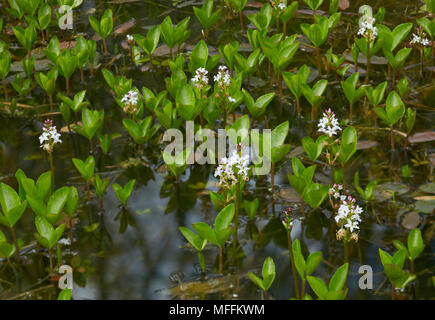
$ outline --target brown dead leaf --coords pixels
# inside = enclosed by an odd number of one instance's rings
[[[413,200],[421,200],[426,201],[435,200],[435,196],[418,196],[413,198],[415,199]]]
[[[349,0],[340,0],[339,3],[338,8],[341,10],[347,10],[345,9],[349,8],[350,5]]]
[[[60,129],[60,133],[68,133],[69,131],[68,126],[65,126]],[[83,126],[82,125],[82,123],[80,122],[76,122],[78,123],[71,123],[70,125],[71,129],[73,125]]]
[[[415,134],[409,137],[409,142],[412,143],[416,143],[427,142],[435,140],[435,131],[426,131],[422,132],[416,133]]]
[[[60,45],[60,50],[66,49],[70,49],[75,47],[76,41],[62,41],[64,42],[60,42],[59,47]]]
[[[121,34],[126,32],[135,25],[135,19],[133,18],[128,21],[115,28],[114,33],[117,34]]]
[[[404,217],[401,223],[402,226],[407,229],[410,230],[417,227],[420,224],[421,220],[421,219],[418,213],[414,211],[412,211]]]
[[[363,150],[368,149],[374,147],[378,145],[378,143],[377,141],[365,140],[360,140],[362,141],[357,141],[357,150]]]

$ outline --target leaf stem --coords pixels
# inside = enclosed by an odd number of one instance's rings
[[[295,265],[294,258],[292,250],[292,246],[291,231],[287,230],[287,235],[289,252],[291,265],[292,269],[292,273],[295,291],[296,297],[297,299],[301,299],[300,298],[298,283],[297,278]]]
[[[223,274],[223,250],[222,246],[219,246],[219,273],[222,274]]]
[[[367,64],[366,73],[365,84],[368,84],[369,80],[369,76],[371,63],[370,50],[370,41],[367,41]]]
[[[51,193],[55,192],[54,191],[55,177],[55,169],[54,164],[52,151],[48,153],[50,169],[51,173]]]
[[[7,99],[8,101],[8,94],[6,84],[6,79],[3,79],[2,84],[3,82],[3,89],[6,101]]]
[[[16,253],[15,251],[17,259],[20,261],[22,260],[19,252],[18,240],[17,239],[14,228],[11,226],[10,228],[13,240],[16,248]]]

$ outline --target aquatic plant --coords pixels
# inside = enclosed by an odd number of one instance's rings
[[[201,238],[206,240],[218,246],[219,250],[219,273],[223,273],[223,248],[226,242],[237,229],[230,227],[230,223],[232,222],[235,215],[235,205],[232,203],[222,209],[216,217],[213,230],[207,223],[203,222],[197,222],[192,225],[193,228]]]
[[[272,284],[275,279],[276,274],[275,269],[275,265],[272,258],[270,257],[269,257],[265,259],[262,270],[262,278],[260,278],[254,274],[252,273],[248,273],[248,275],[249,279],[253,282],[260,288],[263,290],[265,297],[266,300],[270,299],[269,298],[268,291]]]
[[[116,196],[123,206],[125,207],[129,198],[130,198],[132,192],[136,181],[135,179],[132,179],[123,187],[118,184],[112,184],[112,188],[114,191]]]
[[[104,51],[107,55],[108,51],[106,42],[106,38],[113,32],[113,15],[111,10],[110,9],[106,9],[103,14],[99,22],[95,17],[91,16],[89,16],[89,22],[91,26],[98,34],[102,39],[103,43]]]
[[[322,279],[312,276],[307,276],[307,280],[313,290],[317,296],[319,300],[344,300],[346,297],[349,289],[345,287],[347,279],[348,271],[348,263],[347,263],[338,268],[330,280],[327,287]]]

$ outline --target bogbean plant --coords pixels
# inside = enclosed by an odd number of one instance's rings
[[[307,282],[318,299],[344,299],[347,294],[346,282],[350,257],[349,243],[358,241],[363,212],[346,181],[346,166],[356,153],[358,128],[350,125],[363,120],[354,116],[354,107],[366,107],[365,96],[372,108],[372,112],[388,126],[391,136],[391,148],[395,149],[394,129],[406,113],[405,127],[408,136],[414,126],[416,111],[405,106],[405,97],[409,91],[406,78],[397,79],[414,47],[420,52],[421,74],[423,69],[423,55],[430,50],[426,34],[433,40],[435,23],[427,18],[418,19],[410,48],[402,45],[415,25],[406,22],[392,29],[383,24],[384,9],[380,8],[376,15],[369,6],[361,7],[351,52],[355,67],[354,74],[345,62],[345,52],[340,57],[331,49],[322,54],[341,18],[336,0],[330,2],[329,15],[317,15],[323,0],[304,0],[313,12],[313,20],[291,29],[296,33],[288,34],[287,26],[299,5],[297,1],[277,0],[264,4],[258,12],[246,16],[255,28],[246,31],[252,51],[247,54],[237,40],[217,46],[218,54],[209,55],[209,30],[217,24],[222,16],[221,9],[214,9],[214,0],[206,0],[201,8],[194,8],[194,13],[204,30],[204,40],[199,41],[188,54],[180,54],[183,45],[190,37],[190,16],[174,24],[168,15],[160,25],[152,26],[146,33],[127,36],[133,63],[168,66],[165,89],[159,92],[150,87],[135,88],[132,79],[112,73],[107,67],[100,70],[114,100],[121,110],[123,127],[138,147],[155,145],[164,129],[185,129],[183,121],[194,121],[194,134],[217,127],[247,131],[255,126],[272,128],[270,145],[264,145],[265,135],[260,133],[258,143],[245,136],[231,142],[234,147],[229,156],[218,160],[214,175],[218,180],[218,191],[208,193],[217,213],[213,227],[204,222],[192,223],[195,232],[180,226],[180,232],[197,252],[202,272],[207,271],[204,250],[208,242],[218,247],[218,273],[224,273],[224,258],[231,236],[233,243],[233,256],[237,256],[239,223],[242,208],[252,221],[259,212],[259,198],[250,201],[245,198],[249,183],[259,166],[250,163],[248,143],[254,144],[271,165],[271,195],[275,194],[275,169],[288,155],[292,147],[287,142],[292,123],[286,119],[272,124],[269,115],[277,105],[282,112],[282,101],[288,97],[299,119],[310,113],[314,128],[300,142],[306,154],[291,158],[291,171],[288,175],[289,183],[300,196],[300,208],[303,218],[325,204],[327,197],[333,213],[331,219],[336,226],[336,239],[344,242],[344,264],[338,268],[327,285],[319,278],[312,276],[323,259],[322,252],[314,252],[304,258],[300,239],[292,240],[291,233],[295,215],[288,208],[282,222],[286,230],[296,299],[313,299],[306,292]],[[86,99],[86,89],[71,95],[70,80],[77,68],[84,83],[84,71],[88,67],[93,77],[97,59],[97,41],[78,36],[72,49],[62,49],[60,36],[48,39],[48,31],[51,27],[52,7],[43,0],[8,0],[10,15],[25,22],[23,26],[13,26],[13,33],[26,55],[20,58],[27,80],[16,77],[12,85],[21,96],[33,90],[32,77],[48,96],[51,111],[59,110],[70,133],[77,133],[89,141],[90,154],[85,161],[73,157],[72,163],[86,182],[87,201],[92,201],[91,184],[100,202],[100,212],[109,183],[97,166],[99,156],[94,147],[95,135],[104,154],[108,153],[114,134],[104,133],[105,108],[96,106]],[[10,260],[14,254],[19,260],[22,241],[16,236],[14,227],[26,210],[32,211],[37,232],[34,238],[49,251],[50,273],[54,273],[53,252],[64,232],[65,224],[57,225],[65,215],[69,217],[70,237],[72,241],[72,218],[76,213],[81,195],[75,187],[55,187],[54,152],[62,142],[60,132],[51,120],[47,120],[39,137],[41,148],[48,154],[50,171],[42,174],[36,182],[19,170],[16,175],[19,186],[19,193],[5,183],[0,183],[1,224],[9,228],[13,243],[7,242],[7,236],[0,230],[0,255]],[[414,279],[414,261],[425,248],[419,230],[415,228],[409,235],[407,246],[398,241],[393,242],[398,251],[393,257],[379,249],[385,272],[393,287],[401,289]],[[346,98],[348,119],[338,120],[331,108],[322,105],[333,82],[322,72],[334,69],[342,80],[336,90]],[[180,185],[180,176],[189,168],[188,159],[195,156],[194,150],[188,146],[175,156],[163,150],[160,156]],[[99,19],[89,16],[89,24],[102,39],[104,53],[108,54],[106,40],[113,32],[113,12],[107,8]],[[392,70],[392,86],[386,81],[373,86],[371,58],[381,51]],[[248,278],[263,291],[267,300],[275,275],[275,264],[269,256],[263,264],[262,278],[248,272]],[[37,41],[37,29],[48,44],[44,54],[51,63],[49,72],[34,72],[35,62],[32,51]],[[0,42],[0,72],[5,100],[9,100],[6,78],[10,74],[12,55],[7,45]],[[255,74],[260,77],[266,68],[268,79],[275,78],[276,92],[272,89],[258,95],[250,83]],[[137,180],[131,179],[124,187],[114,182],[112,189],[124,208]],[[302,44],[314,47],[316,63],[297,66],[295,58],[301,50]],[[355,172],[353,187],[365,201],[372,201],[376,181],[369,182],[364,190],[359,184],[359,173]],[[227,0],[227,4],[239,15],[241,28],[244,33],[244,11],[247,0]],[[358,67],[362,55],[366,57],[365,83],[361,83]],[[169,57],[156,57],[156,50],[163,42],[169,49]],[[65,94],[56,87],[58,75],[65,77]],[[316,171],[330,175],[330,185],[318,179]],[[410,262],[411,273],[402,269],[407,258]],[[67,2],[74,7],[80,6],[81,0]],[[324,116],[318,120],[317,111],[321,107]],[[70,296],[71,292],[64,292],[58,298]],[[289,90],[282,88],[283,80]],[[307,214],[306,204],[312,209]]]
[[[414,263],[415,259],[419,257],[423,251],[425,247],[420,229],[415,228],[408,234],[407,245],[398,240],[393,240],[393,245],[397,250],[393,256],[379,248],[379,256],[386,275],[392,286],[392,299],[395,300],[396,290],[403,291],[407,285],[416,279]],[[409,260],[410,271],[404,270],[405,262]]]

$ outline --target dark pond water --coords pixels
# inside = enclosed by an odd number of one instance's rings
[[[311,133],[313,124],[309,120],[309,111],[303,119],[296,119],[293,98],[285,87],[283,97],[274,99],[268,115],[270,128],[286,120],[290,121],[290,133],[287,139],[292,146],[290,154],[277,165],[273,192],[269,191],[270,176],[251,179],[245,188],[245,199],[260,199],[259,213],[253,222],[244,214],[240,217],[239,238],[243,253],[236,266],[225,264],[225,276],[217,274],[218,250],[210,244],[205,248],[206,274],[202,276],[195,251],[189,247],[177,228],[199,221],[213,223],[216,213],[210,200],[209,191],[218,191],[213,166],[192,165],[175,182],[165,167],[158,145],[146,145],[139,153],[122,125],[123,112],[117,105],[100,72],[93,79],[85,69],[85,82],[81,83],[79,71],[74,73],[71,83],[72,93],[87,89],[86,98],[93,107],[105,109],[104,133],[122,133],[113,141],[109,156],[96,151],[96,171],[122,185],[132,178],[137,180],[134,190],[126,208],[121,208],[110,186],[104,200],[104,215],[100,213],[98,198],[93,194],[90,204],[86,202],[85,185],[72,163],[71,158],[85,159],[89,154],[89,142],[79,135],[63,133],[63,144],[55,149],[56,187],[75,185],[80,192],[80,206],[73,232],[74,240],[71,246],[64,247],[62,261],[74,268],[73,299],[166,299],[177,298],[260,299],[263,295],[246,276],[247,272],[260,272],[265,257],[272,256],[278,273],[270,291],[271,298],[288,299],[294,296],[286,233],[280,221],[281,213],[287,207],[293,207],[297,216],[291,237],[301,241],[304,252],[322,251],[324,260],[315,274],[328,280],[338,266],[343,265],[343,243],[336,240],[336,226],[328,204],[308,213],[305,219],[300,219],[299,202],[286,179],[291,170],[290,155],[300,154],[301,138]],[[351,246],[348,285],[350,299],[390,299],[391,287],[384,273],[378,252],[379,247],[391,253],[395,251],[391,240],[406,241],[409,230],[403,220],[412,211],[417,211],[426,248],[416,263],[417,280],[403,294],[405,298],[427,299],[435,297],[432,284],[435,268],[435,228],[434,211],[415,210],[415,197],[425,195],[418,188],[433,180],[433,141],[410,144],[408,151],[402,149],[403,139],[397,140],[396,151],[391,151],[388,131],[376,130],[361,104],[355,106],[355,119],[360,141],[376,141],[376,145],[356,152],[346,170],[348,184],[352,185],[354,173],[358,170],[364,187],[371,180],[378,179],[374,200],[368,205],[353,191],[364,211],[358,243]],[[49,32],[67,42],[82,32],[89,40],[94,34],[86,18],[90,14],[100,15],[107,8],[112,8],[116,27],[134,18],[134,24],[127,32],[108,37],[109,56],[99,55],[99,68],[106,67],[115,74],[133,78],[133,86],[151,88],[157,92],[165,89],[164,78],[169,76],[165,52],[155,58],[158,64],[150,71],[148,65],[134,66],[125,47],[125,34],[142,34],[169,15],[175,23],[190,15],[189,29],[192,33],[183,52],[187,54],[201,38],[201,26],[193,14],[192,5],[201,5],[199,1],[85,1],[74,13],[74,30],[60,33],[58,28],[52,27]],[[38,138],[46,112],[50,112],[46,96],[37,85],[28,96],[19,97],[17,93],[10,93],[18,102],[31,108],[19,107],[14,116],[10,116],[5,107],[0,114],[1,181],[18,188],[14,175],[19,167],[30,177],[35,178],[49,169],[47,157],[39,147]],[[26,244],[24,264],[4,264],[0,271],[0,293],[3,298],[55,298],[55,292],[46,278],[48,261],[45,251],[37,252],[34,238],[35,228],[31,213],[27,211],[17,227],[17,234]],[[385,24],[390,27],[415,19],[415,1],[351,1],[351,6],[343,12],[342,21],[322,48],[322,54],[330,47],[339,55],[349,48],[356,31],[358,7],[364,4],[372,5],[376,12],[381,5],[386,8]],[[412,89],[406,100],[407,105],[417,109],[417,118],[413,133],[434,130],[435,87],[433,63],[427,65],[424,79],[419,79],[419,54],[412,53],[400,75],[407,78]],[[218,46],[236,40],[241,43],[241,49],[248,51],[249,43],[245,33],[240,32],[238,15],[220,21],[209,33],[209,52],[216,53]],[[348,104],[341,91],[338,79],[331,72],[322,108],[331,106],[341,119],[347,115]],[[278,90],[274,81],[268,81],[267,66],[264,62],[261,78],[252,77],[249,90],[257,95]],[[7,32],[16,21],[7,16],[2,6],[0,16],[6,19],[2,39],[9,43],[12,53],[19,57],[24,55],[15,38]],[[289,69],[305,64],[310,66],[312,75],[316,74],[314,53],[305,45],[296,55]],[[374,273],[374,290],[360,290],[358,269],[362,265],[371,265]],[[288,28],[289,33],[300,32],[298,24],[313,21],[306,6],[300,1],[299,11]],[[371,81],[376,85],[387,78],[387,64],[373,64]],[[317,171],[316,178],[323,183],[330,183],[330,174],[326,169]],[[412,177],[402,178],[400,168],[406,164],[412,168]],[[254,13],[260,9],[250,0],[244,14]],[[50,116],[59,127],[65,126],[58,112]],[[64,90],[63,78],[59,77],[57,90]],[[301,100],[303,109],[310,110],[310,104]],[[308,40],[300,35],[300,42],[307,44]],[[102,54],[102,43],[98,41],[98,51]],[[225,261],[230,261],[229,253],[225,253]],[[259,128],[265,127],[263,122],[257,124]],[[37,42],[36,47],[45,45]]]

